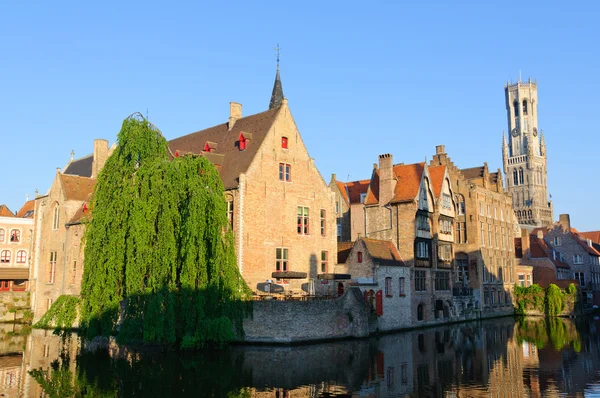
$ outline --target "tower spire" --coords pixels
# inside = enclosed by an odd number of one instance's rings
[[[277,56],[277,62],[276,75],[274,84],[271,99],[270,98],[269,110],[280,106],[284,98],[280,76],[280,49],[278,43],[276,48],[275,48]]]

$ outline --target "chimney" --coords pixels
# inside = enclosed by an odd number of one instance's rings
[[[228,129],[231,131],[233,128],[237,120],[242,118],[242,104],[241,104],[234,102],[230,102],[230,113],[228,125]]]
[[[103,139],[95,139],[94,142],[93,156],[92,171],[92,178],[97,178],[99,173],[104,166],[108,157],[109,150],[108,147],[108,141]]]
[[[527,260],[530,256],[530,237],[529,232],[527,229],[523,228],[521,230],[521,236],[522,258]]]
[[[443,145],[437,145],[436,148],[436,155],[444,154],[445,152],[445,146]]]
[[[564,232],[570,232],[570,218],[569,214],[560,214],[559,219],[559,223],[562,228]]]
[[[395,186],[395,182],[393,172],[393,158],[391,154],[384,154],[379,156],[379,205],[387,205],[393,198]]]

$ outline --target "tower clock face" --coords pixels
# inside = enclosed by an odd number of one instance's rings
[[[512,131],[512,135],[515,137],[519,135],[519,130],[516,128],[515,127]]]

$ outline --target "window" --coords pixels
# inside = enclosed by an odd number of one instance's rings
[[[575,272],[574,275],[574,279],[578,280],[580,285],[580,287],[585,287],[585,276],[583,272]]]
[[[515,186],[518,185],[518,173],[517,169],[514,169],[513,172],[513,182]]]
[[[77,271],[77,261],[73,261],[73,264],[71,278],[71,285],[74,285],[76,281]]]
[[[291,180],[291,165],[286,163],[279,163],[279,180],[281,181],[290,182]]]
[[[528,114],[527,101],[528,100],[523,100],[522,104],[523,114],[523,115],[527,115]]]
[[[498,279],[499,281],[503,281],[503,268],[500,266],[497,267]]]
[[[234,204],[233,200],[228,200],[227,203],[227,217],[230,225],[233,227],[234,209]]]
[[[5,231],[4,229],[0,229],[0,243],[3,242],[4,242],[5,238]]]
[[[560,246],[561,244],[561,237],[559,236],[555,236],[553,239],[553,244],[556,246]]]
[[[327,273],[328,271],[328,251],[321,251],[321,273]]]
[[[11,259],[11,252],[8,250],[4,250],[0,252],[0,263],[10,263]]]
[[[386,297],[392,297],[392,278],[390,277],[386,277],[385,280],[385,293]]]
[[[281,145],[282,149],[288,149],[288,138],[286,137],[282,137],[281,140]]]
[[[426,291],[426,271],[422,271],[419,270],[415,271],[415,291]]]
[[[493,238],[492,225],[490,224],[488,224],[488,244],[491,248],[493,244]]]
[[[417,226],[418,230],[426,231],[430,231],[430,229],[429,220],[427,216],[419,215],[417,217]]]
[[[239,150],[242,151],[246,149],[247,141],[243,134],[244,133],[240,133],[239,138]]]
[[[599,265],[600,263],[598,256],[590,255],[590,259],[592,264],[595,265]]]
[[[495,239],[495,247],[498,248],[499,248],[499,239],[498,226],[496,226],[494,227]]]
[[[417,258],[424,259],[428,259],[429,257],[429,243],[424,241],[418,241],[416,247],[416,254]]]
[[[487,217],[490,218],[491,216],[491,208],[490,204],[487,204]]]
[[[450,209],[451,207],[451,198],[449,194],[443,193],[442,196],[442,207],[446,209]]]
[[[576,264],[583,264],[583,256],[581,255],[573,255],[573,263]]]
[[[339,202],[337,201],[336,200],[335,209],[336,214],[339,214]]]
[[[484,216],[485,215],[484,211],[484,207],[483,202],[480,201],[479,204],[480,212],[480,216]]]
[[[297,211],[297,230],[298,234],[303,235],[309,235],[309,208],[307,207],[298,206]]]
[[[467,242],[466,237],[466,223],[464,222],[458,222],[456,223],[457,227],[456,229],[457,231],[457,236],[456,234],[457,243],[462,244],[466,243]]]
[[[18,264],[22,264],[26,263],[27,259],[27,254],[25,250],[18,250],[17,253],[16,261]]]
[[[288,272],[288,248],[276,248],[276,263],[275,272]],[[276,283],[282,283],[287,284],[289,280],[285,279],[276,278]]]
[[[440,228],[440,233],[450,235],[452,232],[452,222],[449,220],[445,219],[441,219],[439,220]]]
[[[526,282],[527,286],[531,286],[532,284],[532,279],[531,281],[532,276],[531,274],[527,274],[526,277]]]
[[[494,219],[498,220],[496,219],[498,219],[497,216],[497,207],[494,207]]]
[[[50,260],[48,268],[47,283],[52,284],[53,284],[55,280],[55,276],[57,257],[57,253],[56,251],[52,251],[51,253],[50,251]]]
[[[360,250],[358,253],[357,251],[357,261],[358,263],[362,263],[363,262],[363,258],[362,253]]]
[[[405,295],[405,279],[404,277],[400,277],[399,280],[399,295],[400,297],[404,297]]]
[[[338,218],[337,223],[337,235],[341,240],[342,232],[342,222],[340,218]]]
[[[360,203],[364,203],[364,202],[366,198],[367,193],[360,193]]]
[[[321,234],[322,236],[326,236],[326,211],[325,209],[321,209],[320,212],[320,222]]]
[[[458,215],[464,215],[466,210],[465,205],[464,197],[461,195],[460,194],[457,198],[457,209]]]
[[[456,254],[456,258],[458,282],[462,282],[464,286],[467,285],[469,279],[468,260],[468,256],[465,254]]]
[[[436,271],[435,282],[435,290],[440,291],[446,290],[450,290],[450,273],[445,271]]]
[[[521,167],[519,170],[519,184],[523,184],[524,182],[524,177],[523,170]]]
[[[16,243],[20,242],[21,233],[20,230],[16,229],[12,229],[10,235],[10,242]]]
[[[515,117],[519,116],[519,109],[518,107],[519,105],[517,101],[516,100],[513,104],[514,111],[514,115]]]
[[[10,289],[10,281],[8,280],[0,280],[0,291],[9,291]]]
[[[445,244],[444,245],[440,244],[438,247],[438,260],[440,261],[447,262],[451,262],[452,258],[452,256],[451,245]]]
[[[59,227],[59,208],[58,204],[56,204],[53,211],[53,230],[57,230]]]
[[[480,223],[481,227],[481,246],[485,246],[485,235],[484,222]]]

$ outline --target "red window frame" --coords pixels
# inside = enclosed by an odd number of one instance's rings
[[[392,278],[390,277],[386,277],[385,280],[385,293],[386,297],[392,297]]]
[[[297,223],[297,233],[300,235],[309,235],[310,230],[309,226],[309,208],[304,206],[298,206]]]
[[[19,229],[12,229],[10,235],[10,242],[15,243],[19,243],[20,241],[20,236],[21,234]]]
[[[363,256],[361,251],[357,252],[357,261],[358,263],[362,263],[363,261]]]
[[[6,231],[5,230],[0,228],[0,243],[3,242],[4,242],[5,238]]]
[[[10,250],[4,250],[0,252],[0,263],[10,263],[11,261],[11,254]]]
[[[288,146],[288,138],[286,137],[282,137],[281,144],[282,149],[289,149]]]
[[[326,211],[325,209],[321,209],[320,212],[320,222],[321,234],[322,236],[326,236]]]
[[[22,264],[26,263],[27,259],[27,254],[25,250],[19,250],[18,252],[17,250],[16,263],[21,264]]]
[[[291,165],[287,163],[279,163],[279,180],[281,181],[290,182],[291,180]]]
[[[9,291],[10,289],[10,281],[8,280],[0,280],[0,291]]]

